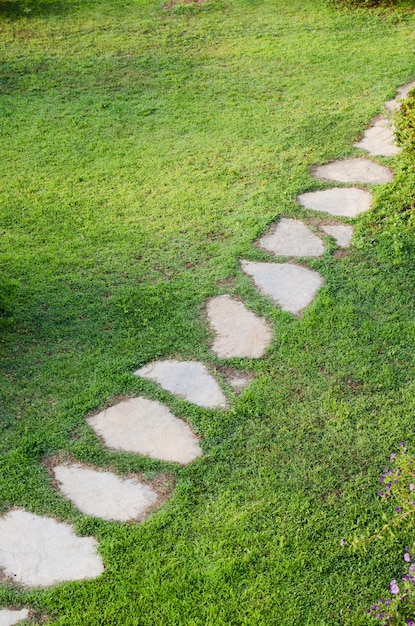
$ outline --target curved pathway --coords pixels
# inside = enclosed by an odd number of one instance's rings
[[[95,578],[103,572],[104,565],[97,551],[98,543],[93,537],[77,537],[72,526],[51,518],[38,516],[20,509],[13,509],[0,518],[0,568],[11,581],[29,587],[49,586],[65,581]],[[324,252],[324,235],[332,236],[338,246],[344,248],[350,245],[353,233],[352,226],[339,222],[319,225],[320,233],[313,231],[303,221],[281,217],[257,243],[261,248],[275,257],[287,257],[287,262],[256,262],[240,260],[241,269],[249,276],[260,293],[271,298],[275,306],[297,316],[313,301],[324,280],[321,275],[303,264],[305,259],[320,257]],[[154,459],[185,465],[203,455],[198,440],[187,423],[174,415],[166,405],[138,396],[116,404],[87,419],[88,423],[107,448],[130,452]],[[84,514],[112,521],[140,520],[158,504],[158,495],[151,485],[142,483],[135,478],[122,478],[111,472],[74,463],[56,465],[52,468],[53,480],[62,495],[70,500]],[[310,174],[318,180],[359,186],[336,187],[300,194],[297,199],[300,206],[339,218],[353,218],[370,209],[373,194],[364,186],[391,182],[394,175],[390,169],[366,158],[355,157],[313,167]],[[220,359],[241,358],[262,358],[272,341],[273,333],[268,321],[257,316],[241,302],[227,294],[210,299],[206,306],[206,317],[214,336],[211,349]],[[202,362],[165,360],[150,363],[136,371],[134,375],[147,379],[189,402],[210,410],[227,408],[228,401],[218,381]],[[361,140],[353,145],[375,156],[392,157],[401,150],[393,142],[393,127],[384,115],[374,119]],[[28,618],[30,613],[26,607],[20,610],[2,608],[0,612],[0,626],[10,626]],[[414,85],[415,81],[398,89],[397,99],[385,103],[386,110],[395,111]],[[229,372],[228,383],[236,389],[245,387],[251,380],[239,372]],[[290,258],[301,259],[301,264],[292,262]]]

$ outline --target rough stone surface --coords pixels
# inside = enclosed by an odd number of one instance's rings
[[[371,127],[366,130],[362,139],[353,145],[356,147],[361,148],[373,155],[378,155],[388,157],[394,156],[400,153],[402,149],[396,145],[394,134],[390,121],[383,117],[377,117],[374,121]]]
[[[49,586],[60,582],[95,578],[101,574],[104,569],[102,561],[97,552],[97,541],[91,537],[77,537],[70,525],[58,522],[51,518],[38,516],[23,510],[12,510],[0,519],[0,566],[3,570],[5,575],[13,581],[30,587],[41,586]]]
[[[12,626],[26,619],[28,619],[29,615],[29,610],[25,608],[21,610],[17,610],[1,609],[0,612],[0,626]]]
[[[250,311],[240,302],[232,299],[228,294],[211,299],[207,305],[207,314],[211,327],[217,335],[211,349],[220,357],[224,358],[237,357],[257,358],[262,357],[272,340],[272,331],[265,319],[260,318]]]
[[[355,217],[371,208],[373,197],[370,191],[354,188],[334,188],[332,189],[323,190],[301,194],[297,199],[300,204],[308,209],[315,210],[328,213],[335,216],[348,217]]]
[[[201,456],[202,452],[197,439],[187,424],[173,415],[166,406],[158,402],[139,397],[123,401],[103,411],[87,420],[89,424],[104,441],[107,446],[114,449],[137,453],[155,459],[186,464]]]
[[[152,489],[135,479],[123,479],[110,472],[101,472],[75,464],[68,466],[64,465],[56,466],[53,470],[55,477],[60,484],[60,491],[73,502],[78,509],[86,514],[107,520],[126,521],[142,517],[148,508],[154,505],[157,500],[157,494]]]
[[[311,257],[320,257],[324,252],[324,245],[321,239],[312,233],[308,227],[301,221],[292,219],[282,218],[276,226],[272,227],[270,233],[260,238],[259,243],[260,246],[278,256]]]
[[[180,362],[175,360],[166,360],[151,363],[136,371],[135,375],[143,377],[154,381],[161,385],[164,389],[187,400],[188,401],[202,407],[211,408],[223,408],[227,406],[226,398],[222,392],[217,382],[209,373],[205,365],[199,362],[191,361]]]
[[[325,225],[321,226],[322,230],[335,239],[337,245],[342,248],[346,248],[350,245],[353,234],[353,227],[346,225]]]
[[[386,109],[392,112],[396,112],[399,108],[402,100],[406,99],[409,93],[415,86],[415,80],[397,89],[397,96],[395,99],[385,102]]]
[[[279,264],[275,263],[262,263],[246,261],[241,261],[242,270],[252,277],[256,286],[260,291],[269,296],[284,310],[296,315],[303,309],[312,302],[319,288],[324,282],[320,274],[312,270],[303,267],[288,263]]]
[[[311,171],[312,175],[319,180],[347,183],[380,184],[391,182],[394,177],[393,173],[387,168],[368,159],[360,158],[351,158],[331,162],[324,165],[312,167]]]
[[[251,383],[253,377],[239,373],[228,376],[226,379],[228,384],[233,388],[236,393],[240,393],[244,389]]]

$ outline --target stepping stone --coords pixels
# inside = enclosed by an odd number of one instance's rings
[[[241,261],[242,270],[252,277],[257,288],[263,293],[270,296],[282,309],[296,315],[312,302],[315,297],[318,290],[323,283],[323,279],[319,273],[303,267],[288,263],[279,264],[273,263],[262,263],[246,261]]]
[[[350,245],[353,234],[353,227],[346,225],[324,225],[320,228],[335,239],[337,245],[342,248],[346,248]]]
[[[352,144],[356,147],[361,148],[373,155],[378,155],[388,157],[394,156],[400,153],[402,149],[396,145],[393,131],[390,122],[384,117],[379,117],[374,120],[373,125],[365,131],[363,138],[359,142]]]
[[[77,537],[70,525],[58,522],[54,519],[47,517],[41,517],[23,510],[11,510],[0,521],[0,565],[5,575],[13,581],[30,587],[54,585],[61,582],[96,578],[105,570],[101,558],[97,553],[97,541],[92,537]]]
[[[209,322],[217,336],[212,346],[212,350],[221,358],[239,357],[256,358],[262,357],[272,340],[272,331],[265,319],[258,317],[241,303],[233,299],[228,294],[211,299],[207,305],[207,314]]]
[[[148,364],[135,372],[134,374],[141,377],[155,381],[164,389],[178,396],[182,397],[186,400],[199,406],[207,408],[225,408],[227,404],[226,398],[222,392],[217,382],[209,373],[205,365],[199,362],[191,361],[180,362],[175,360],[165,360]]]
[[[198,440],[186,423],[173,415],[166,406],[158,402],[139,397],[123,401],[111,407],[88,419],[87,422],[104,441],[107,446],[113,449],[136,453],[155,459],[186,464],[191,462],[196,458],[203,455]]]
[[[304,193],[297,197],[297,201],[303,206],[308,209],[325,212],[335,216],[346,217],[355,217],[371,208],[373,197],[370,191],[356,188],[334,188],[332,189],[322,190]]]
[[[398,94],[396,98],[392,100],[385,102],[386,109],[392,112],[396,112],[400,107],[401,102],[408,97],[409,93],[415,86],[415,80],[397,89]]]
[[[56,466],[53,470],[56,479],[60,484],[59,488],[62,493],[71,500],[80,511],[88,515],[110,521],[114,520],[122,522],[143,517],[147,509],[153,506],[157,500],[157,493],[135,479],[123,479],[110,472],[101,472],[75,464],[68,466],[64,465]]]
[[[237,394],[241,392],[244,389],[249,386],[252,381],[253,377],[251,376],[240,373],[235,373],[225,378],[227,383],[232,387]]]
[[[393,173],[386,167],[367,159],[361,158],[351,158],[334,161],[320,166],[314,166],[311,170],[312,176],[320,180],[345,183],[382,184],[392,181],[394,177]]]
[[[312,233],[310,229],[302,222],[298,220],[283,218],[272,228],[270,234],[266,235],[259,240],[259,245],[263,248],[278,256],[311,257],[320,257],[324,252],[324,245],[321,239]]]
[[[0,626],[12,626],[24,620],[29,618],[29,610],[25,608],[21,610],[14,610],[4,609],[0,610]]]

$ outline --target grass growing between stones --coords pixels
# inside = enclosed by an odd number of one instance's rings
[[[2,396],[0,497],[3,512],[14,506],[74,523],[79,535],[96,535],[106,569],[101,578],[42,590],[20,590],[5,582],[0,589],[0,605],[31,606],[56,625],[160,625],[365,624],[364,611],[397,576],[404,539],[372,544],[368,554],[352,554],[339,548],[340,537],[374,531],[382,522],[383,509],[376,495],[378,477],[397,441],[414,442],[415,267],[413,231],[401,217],[400,207],[413,204],[413,167],[405,154],[392,162],[399,176],[393,184],[377,190],[374,210],[358,220],[354,248],[338,259],[328,240],[326,255],[307,264],[322,274],[326,283],[301,320],[280,311],[258,294],[239,267],[239,258],[264,261],[269,256],[251,245],[278,216],[299,217],[311,223],[321,218],[294,203],[298,194],[331,186],[310,178],[308,167],[357,153],[351,146],[396,88],[415,77],[413,13],[337,12],[315,1],[227,0],[184,6],[152,0],[69,2],[0,2],[2,161],[0,205],[5,316],[1,326]],[[202,441],[204,455],[187,468],[104,449],[84,419],[123,398],[139,395],[168,403],[174,413],[188,421]],[[141,525],[111,523],[86,517],[52,490],[45,462],[52,455],[154,480],[161,474],[173,490],[171,499]],[[227,412],[202,410],[131,374],[149,361],[162,358],[199,359],[214,367],[227,364],[257,376],[239,398],[229,393],[233,405]],[[228,292],[273,324],[276,339],[263,360],[220,360],[211,353],[204,309],[207,298]]]

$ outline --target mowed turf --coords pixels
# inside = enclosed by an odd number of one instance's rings
[[[14,506],[76,524],[77,534],[97,537],[106,571],[98,580],[65,584],[44,590],[19,590],[6,581],[0,586],[0,606],[32,607],[51,624],[62,626],[365,625],[365,609],[386,594],[390,580],[401,575],[406,536],[373,544],[365,555],[340,548],[340,538],[372,532],[382,524],[384,509],[377,496],[378,477],[401,439],[414,445],[415,261],[414,229],[400,216],[400,207],[412,202],[414,183],[411,163],[402,156],[392,161],[398,182],[377,191],[372,213],[357,219],[354,249],[337,256],[329,239],[324,257],[307,262],[325,278],[325,286],[300,320],[275,308],[239,269],[239,258],[264,261],[271,257],[251,244],[280,216],[298,217],[314,225],[321,217],[296,205],[296,194],[327,187],[309,175],[309,166],[360,153],[351,146],[399,86],[415,78],[415,15],[409,11],[338,11],[314,0],[223,0],[194,6],[164,5],[157,0],[68,2],[0,2],[1,89],[1,273],[8,313],[1,325],[2,396],[0,492],[2,512]],[[176,415],[187,420],[201,440],[205,455],[187,467],[105,450],[85,418],[124,398],[137,395],[166,402]],[[50,457],[74,460],[129,476],[158,480],[171,497],[142,524],[119,524],[86,517],[53,490],[47,464]],[[132,376],[136,369],[159,358],[195,359],[256,374],[251,386],[238,397],[224,384],[232,404],[229,411],[202,409],[175,398],[151,382]],[[275,339],[264,359],[220,361],[211,351],[205,309],[207,298],[227,292],[240,299],[274,326]]]

